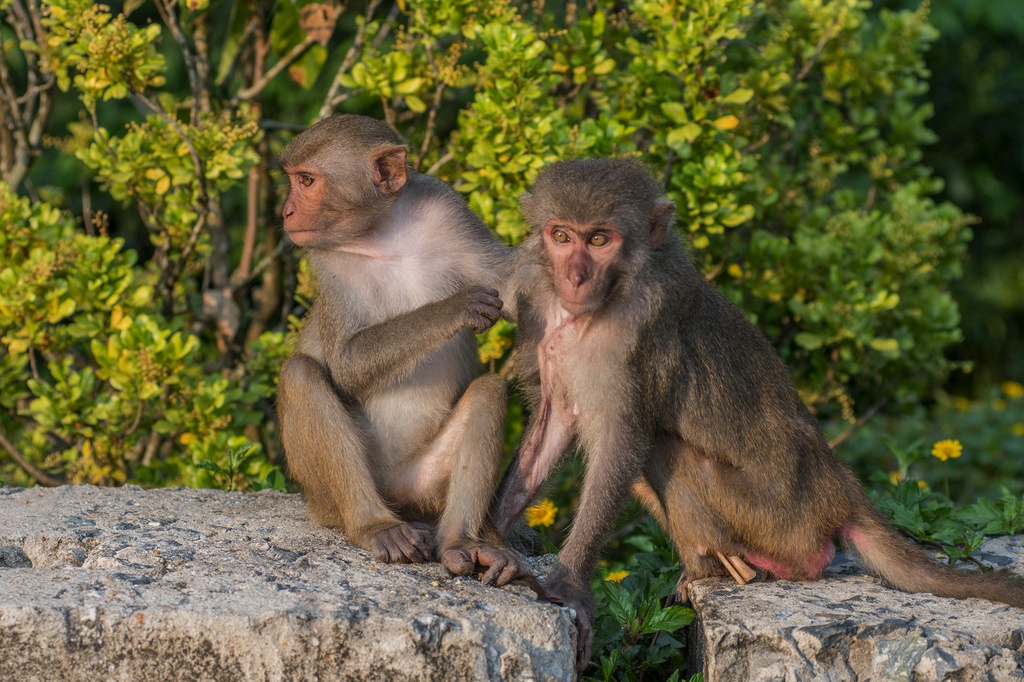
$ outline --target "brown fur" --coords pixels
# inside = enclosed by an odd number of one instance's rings
[[[280,158],[291,188],[283,210],[285,231],[303,248],[317,276],[318,294],[292,356],[282,367],[278,404],[279,423],[290,473],[300,483],[313,521],[339,529],[383,562],[439,560],[459,575],[485,570],[484,581],[504,584],[529,572],[485,521],[499,474],[506,403],[504,380],[495,375],[480,376],[474,333],[494,324],[503,306],[497,289],[506,282],[508,253],[451,188],[406,166],[404,146],[384,124],[361,116],[339,116],[322,121],[298,136]]]
[[[674,213],[645,167],[631,160],[593,159],[558,162],[544,170],[522,205],[535,230],[519,251],[519,327],[514,362],[532,411],[518,457],[506,474],[493,514],[499,531],[506,532],[573,441],[580,445],[587,461],[579,508],[571,531],[559,555],[559,568],[545,588],[552,600],[573,605],[580,617],[580,666],[589,658],[589,626],[594,610],[588,586],[598,555],[630,491],[646,506],[676,544],[685,572],[679,588],[684,600],[687,581],[727,573],[716,553],[741,558],[778,576],[798,580],[817,578],[833,556],[833,538],[837,535],[860,555],[865,565],[894,587],[955,597],[980,597],[1024,608],[1024,583],[999,570],[984,574],[960,572],[929,561],[916,546],[893,530],[870,504],[849,468],[836,458],[798,394],[782,362],[759,330],[699,274],[671,228]],[[597,232],[614,235],[591,242]]]

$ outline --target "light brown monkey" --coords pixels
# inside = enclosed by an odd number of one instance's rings
[[[462,576],[483,569],[485,582],[500,584],[528,576],[528,568],[485,522],[500,472],[506,403],[505,382],[495,374],[481,376],[473,331],[482,332],[496,321],[503,306],[497,284],[504,281],[509,253],[449,186],[406,167],[406,149],[385,124],[370,118],[347,115],[325,119],[297,136],[280,158],[291,187],[283,208],[284,228],[293,242],[303,248],[316,276],[318,294],[293,354],[281,368],[278,414],[288,469],[301,486],[313,521],[343,530],[349,538],[385,562],[420,562],[437,558],[451,571]]]
[[[622,158],[561,161],[545,169],[521,204],[534,232],[519,250],[518,334],[513,361],[532,411],[517,458],[506,473],[493,513],[498,530],[506,533],[573,442],[584,452],[585,470],[578,511],[552,577],[543,586],[550,600],[574,607],[578,613],[580,669],[589,661],[594,606],[589,584],[600,551],[631,489],[675,543],[685,571],[676,590],[684,601],[689,581],[728,573],[742,583],[754,576],[750,564],[783,579],[816,579],[833,558],[836,534],[877,576],[898,589],[960,598],[979,597],[1024,608],[1024,582],[1002,571],[965,573],[934,563],[888,524],[869,502],[851,470],[836,458],[799,396],[781,360],[758,329],[698,273],[673,230],[675,210],[642,164]]]

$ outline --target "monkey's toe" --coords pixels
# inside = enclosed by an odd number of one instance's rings
[[[431,560],[435,550],[432,527],[427,524],[419,523],[402,523],[379,532],[372,538],[370,549],[376,559],[386,563],[419,563]]]
[[[442,550],[440,558],[442,564],[454,575],[468,575],[483,571],[481,578],[482,583],[501,587],[517,580],[529,579],[533,577],[529,567],[515,552],[507,548],[484,544],[472,546],[458,547]]]
[[[476,573],[476,562],[469,548],[461,547],[442,550],[439,557],[440,561],[445,568],[454,575],[459,576],[470,575]]]

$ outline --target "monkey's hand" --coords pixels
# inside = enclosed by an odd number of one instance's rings
[[[489,585],[502,586],[517,580],[526,581],[535,581],[528,565],[518,554],[509,548],[483,543],[474,543],[443,549],[440,554],[440,561],[453,575],[470,575],[483,570],[482,582]]]
[[[587,584],[560,567],[542,586],[545,592],[546,599],[556,604],[572,608],[576,614],[577,640],[576,663],[577,672],[580,676],[589,664],[593,640],[592,624],[594,620],[595,608],[593,596]]]
[[[475,333],[482,333],[494,325],[499,318],[503,303],[499,297],[499,291],[487,287],[474,285],[457,292],[453,298],[458,299],[457,303],[462,314],[464,325],[473,329]]]
[[[435,550],[434,529],[430,524],[404,522],[378,532],[370,540],[370,551],[378,561],[389,563],[418,563],[432,560]]]

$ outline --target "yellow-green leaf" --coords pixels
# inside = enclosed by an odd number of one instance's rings
[[[609,57],[594,65],[593,72],[596,75],[604,75],[610,73],[615,68],[616,64],[615,60]]]
[[[404,81],[395,86],[395,92],[404,95],[408,95],[416,93],[423,86],[424,78],[416,77]]]
[[[423,100],[417,96],[409,94],[405,96],[405,102],[410,110],[416,113],[422,113],[427,110],[427,106]]]
[[[666,141],[670,146],[682,142],[691,143],[702,133],[702,128],[698,123],[690,122],[683,126],[672,130],[667,136]]]
[[[871,348],[889,356],[896,357],[900,356],[900,350],[898,341],[894,338],[877,338],[871,340],[868,344]]]
[[[727,131],[736,128],[739,124],[739,119],[733,115],[728,115],[719,118],[712,122],[712,125],[720,130]]]
[[[721,102],[731,104],[744,104],[750,100],[754,94],[753,90],[746,88],[741,88],[734,91],[720,100]]]

